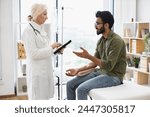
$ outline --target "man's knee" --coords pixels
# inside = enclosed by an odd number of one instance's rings
[[[88,91],[87,88],[82,85],[80,85],[77,89],[77,93],[80,94],[84,93]]]
[[[67,87],[70,87],[71,83],[69,80],[66,84]]]
[[[74,87],[72,81],[71,80],[66,83],[67,88],[73,88]]]

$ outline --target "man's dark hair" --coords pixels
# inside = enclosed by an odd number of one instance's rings
[[[97,18],[101,18],[104,24],[107,23],[109,24],[109,29],[111,29],[114,23],[114,18],[112,14],[108,11],[97,11],[96,16]]]

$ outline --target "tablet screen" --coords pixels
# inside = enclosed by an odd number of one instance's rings
[[[57,48],[54,52],[54,54],[58,53],[61,49],[65,48],[67,45],[71,43],[71,40],[69,40],[69,41]]]

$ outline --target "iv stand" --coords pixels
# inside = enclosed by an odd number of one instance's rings
[[[61,56],[61,101],[63,98],[63,53]],[[61,40],[62,45],[63,43],[63,13],[64,7],[62,7],[62,29]]]

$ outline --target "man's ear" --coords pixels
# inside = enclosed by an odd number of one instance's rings
[[[106,29],[109,29],[109,24],[107,23],[105,23],[104,26]]]

